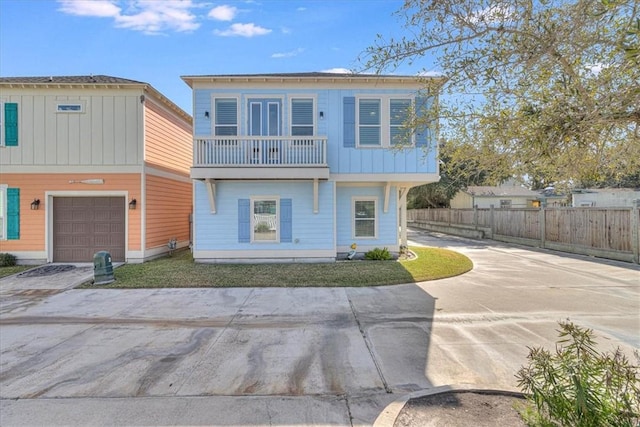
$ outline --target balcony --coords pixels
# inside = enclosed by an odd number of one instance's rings
[[[298,136],[294,137],[266,136],[206,136],[200,137],[196,136],[194,140],[194,163],[191,169],[191,177],[195,179],[329,179],[329,169],[327,163],[327,137]]]

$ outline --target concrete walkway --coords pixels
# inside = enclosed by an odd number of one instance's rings
[[[16,286],[16,278],[0,279],[0,425],[83,425],[370,426],[392,401],[412,392],[455,384],[515,390],[514,372],[526,361],[527,346],[554,346],[558,320],[567,319],[595,330],[604,350],[620,346],[629,354],[640,345],[640,268],[632,265],[538,251],[484,241],[473,241],[412,231],[410,238],[415,244],[448,247],[466,254],[474,261],[474,270],[462,276],[439,281],[375,288],[219,289],[79,290],[54,287],[65,279],[50,278],[35,285],[39,291],[30,295],[28,287]]]

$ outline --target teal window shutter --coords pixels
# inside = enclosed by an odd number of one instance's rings
[[[5,146],[18,146],[18,103],[4,103],[5,133]]]
[[[344,125],[343,134],[343,147],[348,148],[355,148],[355,131],[356,133],[355,124],[355,97],[345,97],[343,100],[343,127]]]
[[[428,147],[431,139],[430,130],[427,126],[423,126],[416,130],[415,141],[417,147]],[[418,97],[415,99],[416,105],[416,113],[419,117],[423,117],[428,108],[431,108],[431,102],[429,98],[422,97]]]
[[[17,188],[7,188],[6,192],[7,196],[7,215],[6,219],[7,223],[7,239],[12,240],[16,240],[20,238],[20,190]]]
[[[251,236],[251,224],[250,199],[238,199],[238,243],[249,243]]]
[[[281,229],[280,232],[280,241],[283,243],[292,243],[292,199],[281,199],[280,202],[280,225]]]

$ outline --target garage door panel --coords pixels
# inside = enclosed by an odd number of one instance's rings
[[[54,262],[90,262],[96,252],[106,250],[111,254],[113,261],[125,261],[125,210],[126,202],[124,197],[55,197],[54,201],[53,226],[53,234]]]

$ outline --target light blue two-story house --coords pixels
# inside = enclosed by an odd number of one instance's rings
[[[354,242],[359,253],[383,246],[396,253],[406,241],[406,197],[410,187],[437,181],[439,177],[435,126],[424,126],[407,133],[408,118],[419,116],[437,103],[437,90],[426,90],[425,77],[316,73],[182,76],[183,80],[193,89],[194,153],[190,177],[194,180],[193,255],[196,262],[289,261],[333,261],[346,254]],[[438,87],[439,78],[432,78],[433,87]]]

